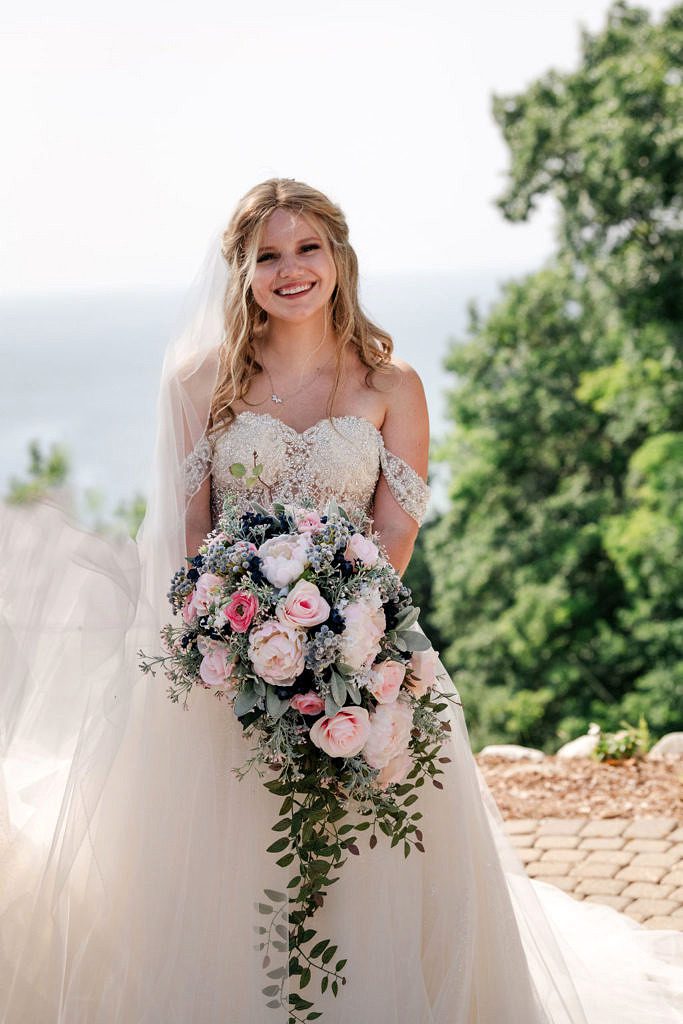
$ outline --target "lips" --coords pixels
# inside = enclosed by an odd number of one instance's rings
[[[309,293],[315,285],[316,282],[302,281],[282,286],[278,289],[275,289],[275,293],[280,297],[287,298],[294,298],[300,295],[304,295]],[[287,293],[283,293],[280,289],[289,289],[291,288],[297,288],[298,290],[294,292]],[[301,288],[302,285],[307,285],[310,287]]]

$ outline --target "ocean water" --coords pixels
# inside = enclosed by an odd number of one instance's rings
[[[95,488],[103,494],[106,509],[146,489],[153,453],[158,382],[163,354],[180,309],[184,293],[172,291],[127,292],[119,291],[21,296],[0,300],[0,413],[3,425],[0,452],[0,487],[5,495],[11,475],[24,476],[28,465],[28,443],[36,438],[45,451],[52,442],[65,445],[71,461],[70,478],[78,489]],[[483,310],[498,294],[499,282],[514,275],[496,270],[468,274],[374,275],[361,279],[361,302],[368,315],[392,334],[396,352],[414,366],[422,377],[429,402],[432,437],[436,440],[445,429],[444,390],[452,381],[441,365],[451,337],[464,335],[467,302],[474,297]],[[435,498],[440,488],[437,473]]]

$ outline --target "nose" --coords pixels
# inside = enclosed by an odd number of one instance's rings
[[[289,254],[283,253],[280,260],[280,264],[278,272],[278,276],[285,278],[292,276],[292,273],[297,264],[297,257],[295,253]]]

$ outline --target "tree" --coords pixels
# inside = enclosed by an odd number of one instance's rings
[[[494,97],[493,109],[511,152],[510,181],[498,205],[508,220],[526,220],[542,192],[552,192],[559,206],[558,251],[539,272],[505,284],[501,297],[485,319],[472,303],[466,337],[454,342],[443,365],[458,376],[449,396],[450,434],[438,455],[451,467],[450,508],[427,538],[426,553],[434,581],[434,624],[448,641],[442,655],[463,695],[474,743],[513,739],[552,749],[597,719],[612,729],[625,716],[644,713],[657,733],[682,722],[683,622],[679,573],[661,570],[683,547],[681,448],[683,435],[682,234],[683,131],[677,117],[683,102],[683,5],[671,9],[661,25],[650,24],[648,11],[615,3],[603,31],[593,36],[583,32],[581,66],[570,74],[549,73],[518,97]]]

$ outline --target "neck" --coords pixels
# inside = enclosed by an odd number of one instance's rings
[[[331,324],[328,323],[326,337],[324,320],[322,316],[300,324],[295,324],[285,321],[270,319],[260,340],[260,347],[271,370],[283,369],[294,374],[319,366],[330,357],[336,346],[336,341]]]

